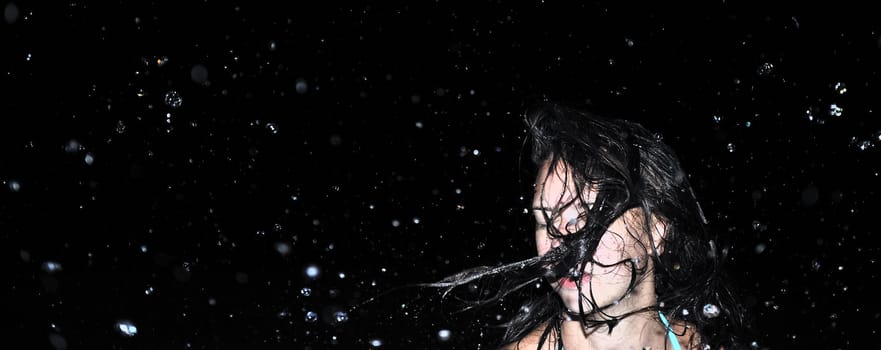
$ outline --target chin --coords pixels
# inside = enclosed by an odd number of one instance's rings
[[[583,299],[578,297],[578,293],[577,290],[560,290],[558,293],[564,305],[570,312],[579,313],[579,301]],[[588,301],[584,301],[582,306],[585,314],[589,314],[593,311],[592,306]],[[582,295],[582,298],[589,299],[589,296]]]

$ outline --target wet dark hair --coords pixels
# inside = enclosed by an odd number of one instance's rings
[[[608,314],[605,309],[611,305],[597,305],[592,298],[582,297],[578,310],[568,310],[554,291],[547,287],[545,293],[530,298],[507,323],[503,343],[518,341],[541,325],[546,324],[538,348],[555,332],[559,337],[558,318],[564,312],[581,321],[585,329],[605,326],[610,333],[621,319],[639,313],[653,311],[657,320],[657,311],[685,322],[699,336],[692,338],[693,346],[731,349],[743,346],[740,336],[744,325],[744,311],[728,284],[722,265],[727,259],[727,247],[712,232],[676,155],[660,138],[635,122],[605,117],[553,103],[545,103],[529,111],[525,118],[532,150],[531,158],[537,169],[548,163],[549,170],[544,181],[561,165],[565,171],[566,181],[574,184],[576,196],[542,212],[547,223],[555,222],[565,207],[578,206],[583,225],[571,232],[560,232],[557,225],[547,225],[548,235],[561,243],[544,255],[502,266],[471,269],[429,285],[446,288],[446,293],[459,286],[495,277],[502,279],[494,295],[471,301],[471,307],[493,303],[526,286],[567,276],[581,276],[587,263],[605,267],[617,265],[631,270],[630,288],[616,300],[624,299],[649,273],[653,273],[658,304],[618,315]],[[636,229],[628,229],[653,263],[630,258],[605,266],[592,259],[600,239],[614,221],[635,207],[642,218]],[[666,228],[664,237],[657,243],[652,237],[653,220],[660,220]],[[591,204],[584,197],[588,189],[595,191],[596,197]],[[580,296],[583,289],[578,277],[577,286]],[[573,271],[573,266],[580,266],[582,271]]]

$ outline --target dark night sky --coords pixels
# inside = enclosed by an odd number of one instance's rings
[[[489,349],[498,344],[498,330],[480,326],[512,311],[510,306],[456,314],[430,289],[406,288],[363,302],[397,286],[437,280],[465,268],[516,261],[533,255],[530,215],[522,213],[531,195],[531,169],[523,148],[525,107],[545,98],[637,121],[662,136],[678,153],[714,229],[732,237],[731,277],[753,314],[758,348],[860,348],[879,345],[880,312],[869,285],[878,273],[877,227],[868,221],[877,207],[881,138],[878,110],[881,24],[869,9],[825,6],[751,7],[724,2],[684,7],[618,7],[597,3],[569,6],[539,1],[512,7],[489,1],[460,6],[451,3],[268,7],[253,4],[55,3],[6,2],[0,27],[3,99],[0,150],[0,246],[6,278],[2,293],[4,342],[26,348],[284,348]],[[347,309],[347,321],[335,322],[334,312]],[[119,324],[137,326],[137,333],[125,335]],[[317,278],[306,276],[310,265],[321,271]]]

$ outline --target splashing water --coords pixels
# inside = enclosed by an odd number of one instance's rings
[[[120,321],[116,323],[116,329],[123,335],[131,337],[137,334],[138,331],[135,325],[129,321]]]
[[[166,93],[164,99],[165,104],[173,108],[179,108],[182,104],[182,98],[179,93],[173,90]]]

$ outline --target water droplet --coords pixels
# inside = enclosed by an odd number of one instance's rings
[[[55,349],[60,350],[64,350],[68,348],[67,343],[65,338],[59,334],[55,333],[51,333],[49,336],[49,341]]]
[[[275,247],[276,251],[283,256],[285,256],[289,254],[291,250],[291,248],[289,244],[285,242],[276,242]]]
[[[150,295],[154,294],[155,291],[153,287],[149,286],[145,291],[145,295]]]
[[[310,265],[305,268],[305,275],[311,279],[317,279],[320,275],[320,270],[318,266],[314,265]]]
[[[478,149],[474,149],[472,152],[472,153],[474,156],[478,156],[480,155],[480,151]]]
[[[308,86],[306,81],[302,79],[298,79],[296,82],[295,87],[297,93],[301,94],[305,94],[308,90]]]
[[[348,321],[348,316],[346,312],[342,311],[336,311],[333,316],[334,316],[334,321],[337,323],[343,323]]]
[[[182,98],[179,94],[179,93],[173,90],[166,93],[165,96],[164,100],[166,105],[173,108],[179,108],[182,104]]]
[[[9,189],[13,192],[19,192],[21,188],[21,184],[18,181],[14,180],[10,180],[8,183],[8,185]]]
[[[83,148],[82,147],[78,141],[74,139],[72,139],[68,141],[68,142],[64,147],[64,151],[71,154],[79,151]]]
[[[716,305],[712,304],[705,304],[703,308],[703,315],[709,318],[714,318],[720,315],[720,310]]]
[[[760,76],[766,76],[772,73],[774,66],[773,64],[769,62],[765,62],[758,67],[757,72]]]
[[[89,153],[87,153],[84,158],[84,162],[88,165],[92,165],[94,161],[94,157]]]
[[[413,223],[416,224],[420,224],[421,220],[419,217],[414,217],[412,220]]]
[[[278,128],[277,124],[273,123],[267,123],[266,126],[267,130],[269,130],[271,134],[277,134],[278,132]]]
[[[760,254],[765,251],[766,247],[767,246],[763,243],[760,243],[756,245],[755,250],[756,254]]]
[[[834,89],[837,93],[841,95],[845,94],[847,90],[845,84],[841,82],[837,82],[834,86]]]
[[[59,263],[52,261],[47,261],[42,264],[42,268],[45,272],[52,273],[58,272],[62,271],[62,267]]]
[[[344,279],[346,276],[347,275],[343,272],[339,272],[338,276],[340,279]]]
[[[628,47],[633,47],[635,43],[634,42],[633,40],[629,38],[625,38],[625,42]]]
[[[116,323],[116,327],[119,332],[124,335],[127,336],[131,337],[137,334],[137,328],[134,324],[129,321],[120,321]]]
[[[415,127],[419,129],[422,129],[424,125],[423,124],[421,121],[417,121],[416,123],[415,121]]]
[[[216,304],[216,299],[214,298],[209,298],[208,300],[208,304],[211,306],[215,306]]]
[[[208,83],[208,71],[207,67],[201,64],[195,64],[191,69],[190,74],[191,78],[195,83],[200,84],[204,84]]]
[[[446,329],[442,329],[438,331],[437,336],[439,341],[445,342],[450,340],[451,335],[451,331]]]
[[[393,227],[399,227],[400,225],[400,221],[396,219],[394,221],[393,219],[391,223]]]
[[[318,319],[318,314],[312,311],[308,311],[305,316],[305,321],[311,323],[313,323],[317,321]]]
[[[277,47],[277,45],[275,41],[270,41],[269,44],[269,50],[271,51],[275,51]]]
[[[688,316],[690,313],[688,309],[682,309],[681,314],[684,316]]]
[[[301,295],[305,297],[307,297],[311,296],[312,292],[311,288],[307,287],[303,287],[300,292]]]
[[[4,9],[4,18],[6,23],[11,24],[15,23],[18,19],[20,14],[19,8],[15,4],[14,2],[8,2]],[[27,15],[25,18],[27,19]]]
[[[727,146],[727,150],[731,153],[733,153],[734,152],[736,147],[735,146],[733,143],[728,143]]]
[[[377,348],[382,346],[383,344],[382,340],[377,338],[369,340],[369,343],[372,347]]]
[[[843,108],[840,107],[835,104],[831,104],[829,108],[829,115],[837,117],[841,116],[843,112]]]

